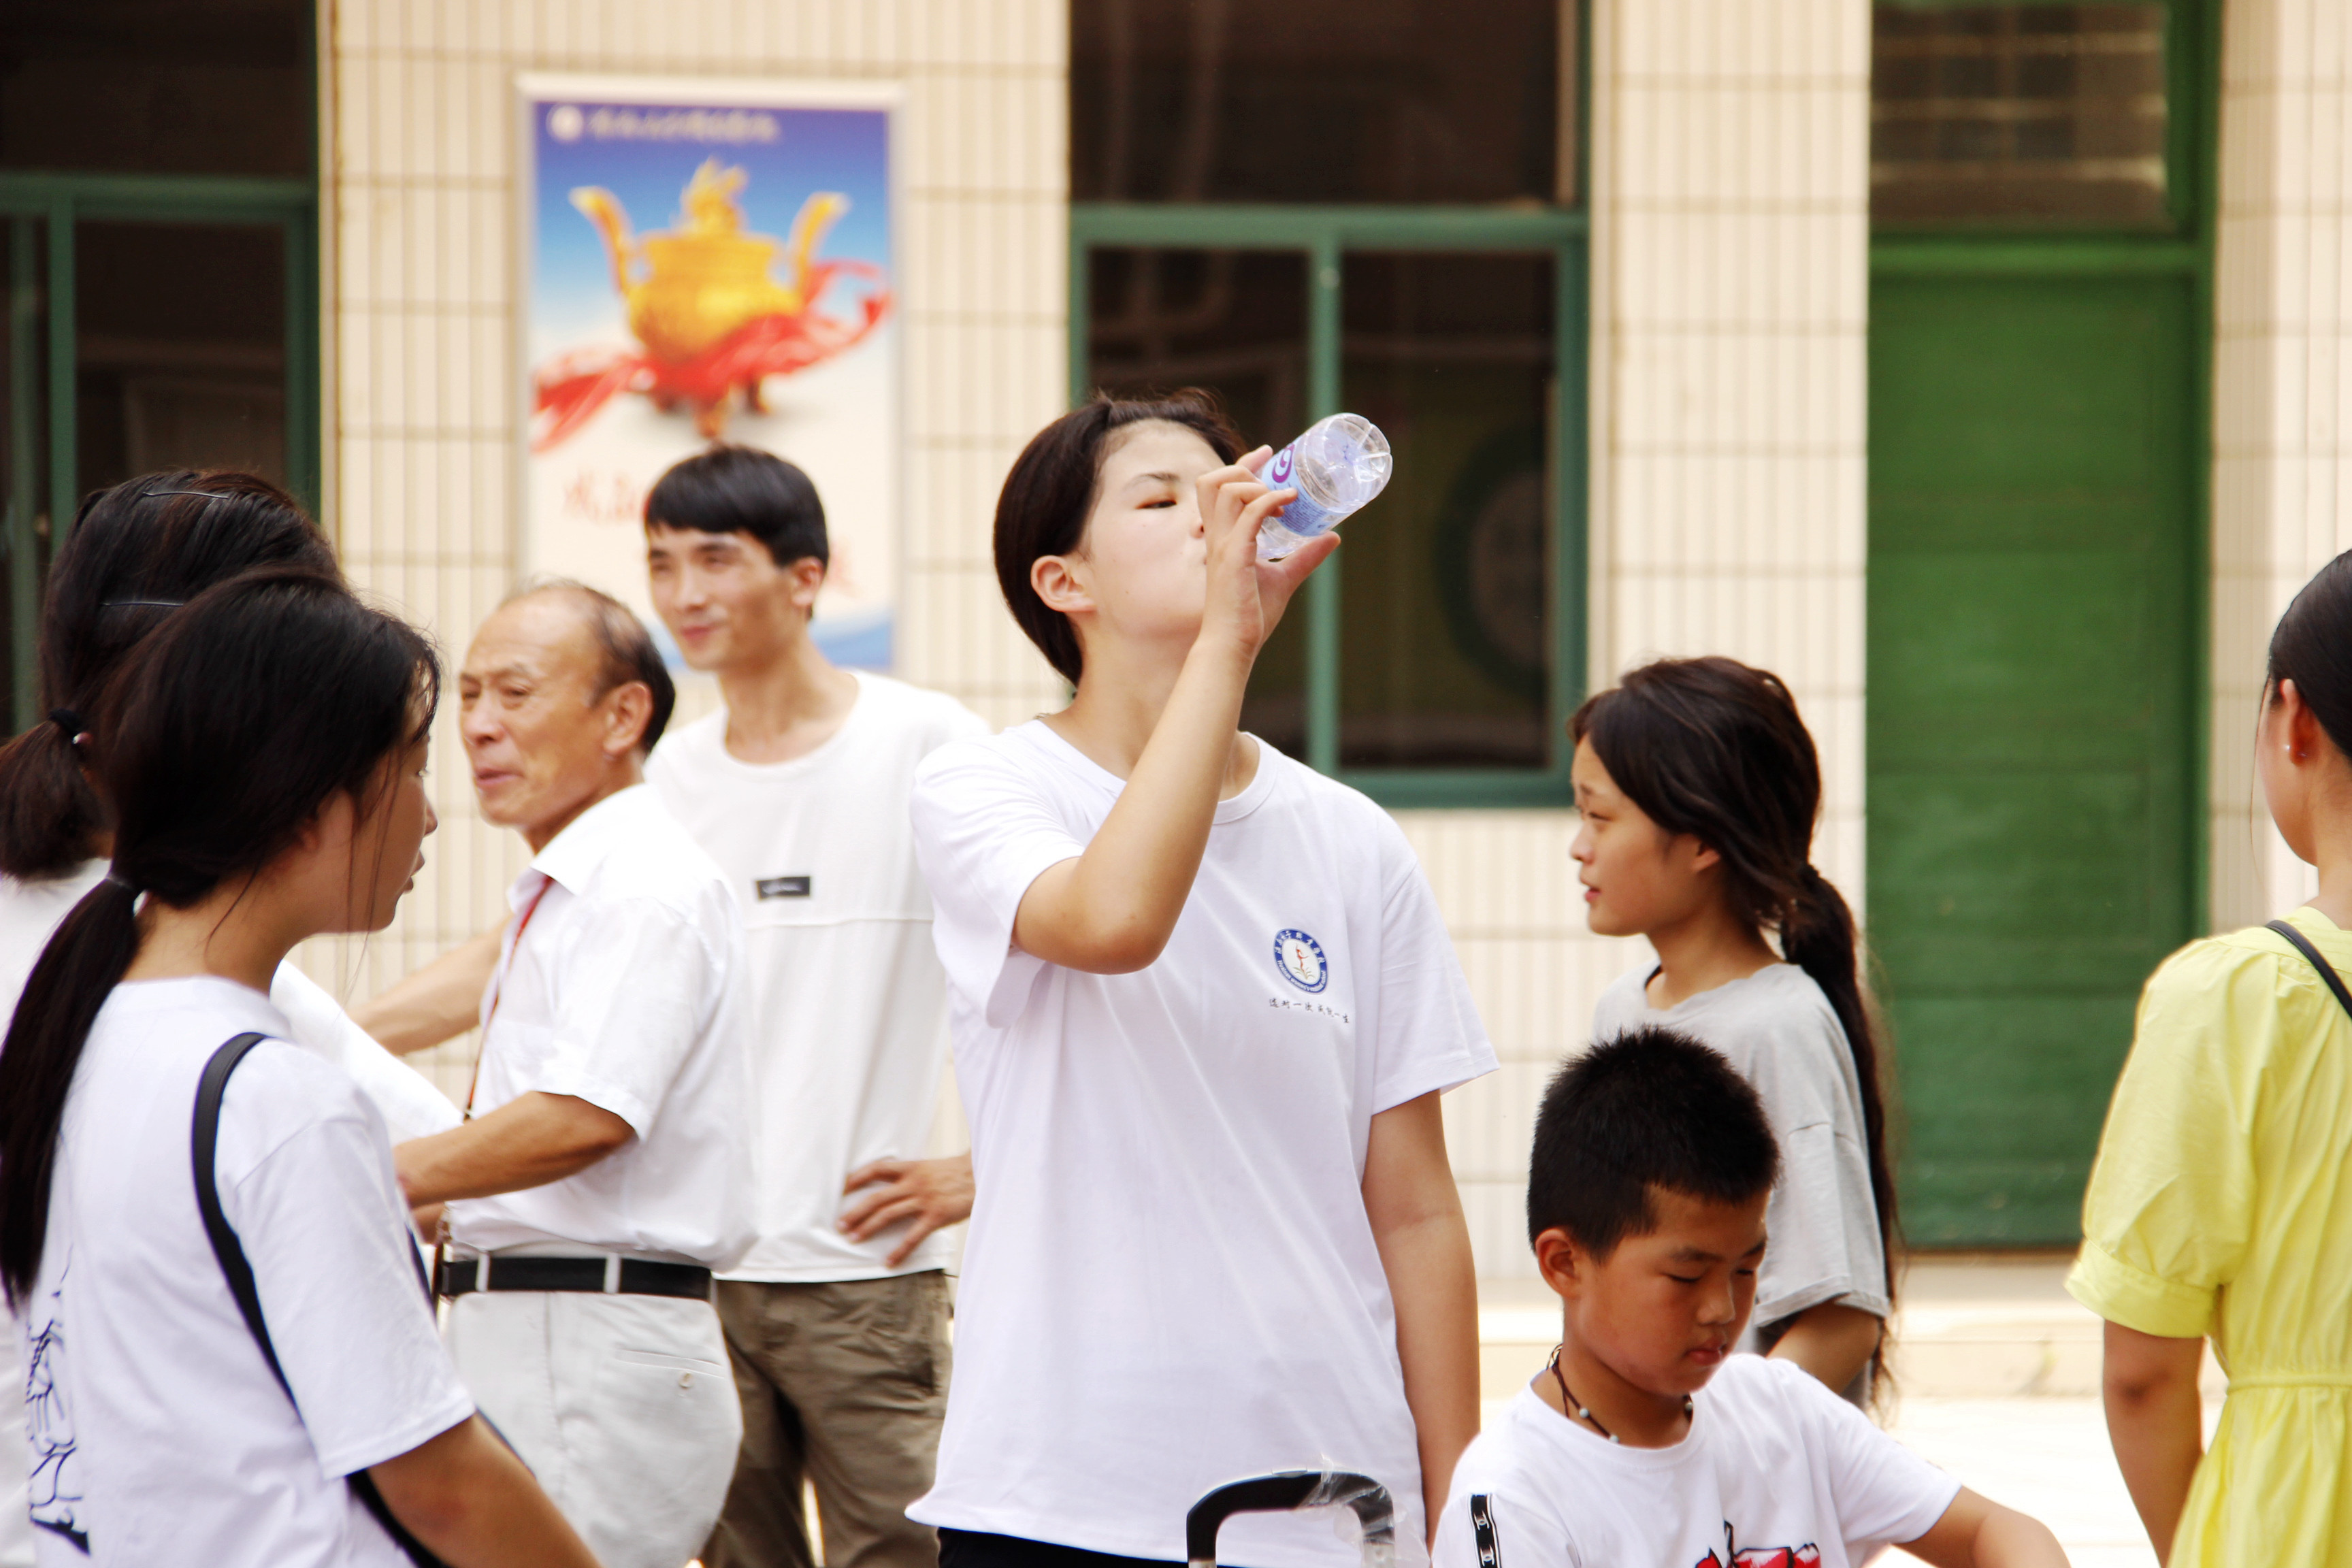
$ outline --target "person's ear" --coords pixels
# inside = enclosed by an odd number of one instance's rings
[[[1539,1233],[1531,1243],[1540,1274],[1546,1284],[1564,1300],[1578,1300],[1591,1280],[1594,1261],[1562,1227],[1550,1227]]]
[[[1030,573],[1031,586],[1046,607],[1066,616],[1094,611],[1096,606],[1084,558],[1072,555],[1046,555],[1034,561]]]
[[[2331,743],[2314,710],[2303,698],[2295,681],[2284,678],[2278,684],[2278,699],[2284,722],[2279,727],[2291,760],[2299,766],[2317,759]]]
[[[652,718],[653,700],[649,688],[642,681],[628,681],[614,689],[604,700],[605,731],[600,746],[608,760],[616,760],[637,748]]]
[[[811,616],[828,573],[827,563],[814,556],[804,556],[782,569],[789,584],[787,594],[789,603],[803,614]]]

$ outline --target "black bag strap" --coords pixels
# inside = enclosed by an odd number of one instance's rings
[[[269,1369],[291,1402],[293,1394],[269,1337],[249,1263],[221,1207],[215,1180],[215,1158],[221,1105],[228,1079],[249,1051],[268,1037],[249,1031],[226,1041],[209,1059],[198,1085],[191,1134],[192,1160],[196,1199],[210,1243],[243,1317]],[[418,1568],[447,1567],[394,1515],[366,1469],[349,1474],[347,1483],[374,1520]],[[422,1266],[410,1252],[422,1278]]]
[[[2301,931],[2284,920],[2273,920],[2266,922],[2266,928],[2279,935],[2295,948],[2311,963],[2348,1016],[2352,1016],[2352,994],[2339,974]]]

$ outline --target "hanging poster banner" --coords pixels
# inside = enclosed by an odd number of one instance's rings
[[[832,562],[812,630],[835,662],[885,669],[891,664],[903,489],[901,363],[896,285],[893,119],[898,92],[886,84],[799,84],[681,79],[526,75],[520,78],[521,472],[520,561],[524,574],[572,576],[613,594],[645,615],[677,668],[677,652],[650,613],[641,512],[646,490],[671,464],[720,441],[770,450],[803,468],[825,504]]]

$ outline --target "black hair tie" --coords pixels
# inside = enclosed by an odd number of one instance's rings
[[[86,727],[80,715],[69,709],[60,708],[50,710],[47,717],[63,733],[69,746],[74,744],[79,735],[85,732]]]

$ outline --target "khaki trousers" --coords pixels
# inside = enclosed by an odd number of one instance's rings
[[[706,1568],[806,1568],[814,1562],[803,1510],[803,1481],[813,1483],[818,1504],[826,1568],[937,1568],[937,1532],[905,1518],[904,1509],[931,1487],[950,1370],[945,1275],[932,1270],[877,1279],[814,1283],[719,1282],[716,1295],[744,1415],[743,1442],[719,1521],[701,1555]]]

